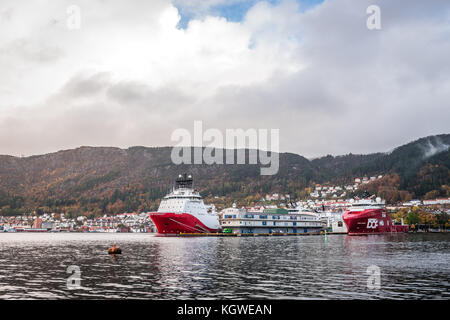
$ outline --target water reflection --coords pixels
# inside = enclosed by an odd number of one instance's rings
[[[421,234],[377,235],[362,237],[351,237],[343,235],[329,235],[326,243],[322,236],[299,237],[191,238],[172,238],[156,237],[146,234],[0,234],[0,299],[79,298],[214,299],[267,299],[369,299],[386,298],[393,299],[418,298],[436,299],[448,298],[450,272],[448,268],[449,258],[449,234]],[[372,265],[378,266],[381,271],[381,290],[368,290],[366,269]],[[67,268],[71,265],[79,266],[81,271],[81,288],[67,289]],[[111,243],[118,243],[122,249],[122,255],[108,255],[107,250]]]

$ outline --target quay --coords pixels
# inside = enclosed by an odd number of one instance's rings
[[[273,237],[282,236],[312,236],[325,235],[324,233],[312,232],[306,233],[180,233],[173,236],[182,237],[246,237],[269,236],[275,236]],[[331,233],[327,232],[326,235],[341,234],[347,234],[340,232]]]

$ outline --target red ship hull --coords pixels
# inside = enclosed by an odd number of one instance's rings
[[[217,229],[213,229],[209,228],[193,215],[186,213],[159,213],[150,213],[150,217],[157,229],[158,234],[162,234],[171,235],[183,233],[214,233],[220,231]]]
[[[409,225],[393,225],[393,224],[386,210],[379,208],[376,209],[365,209],[365,210],[356,212],[352,211],[346,211],[343,215],[343,219],[347,226],[349,236],[350,235],[358,235],[377,234],[397,232],[409,232]]]

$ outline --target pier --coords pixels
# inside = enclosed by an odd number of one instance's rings
[[[315,232],[316,233],[180,233],[173,236],[182,237],[248,237],[267,236],[271,236],[275,237],[280,236],[317,236],[324,235],[323,233],[319,233]],[[347,234],[345,233],[341,233],[337,232],[335,233],[331,233],[327,232],[327,235],[340,234]]]

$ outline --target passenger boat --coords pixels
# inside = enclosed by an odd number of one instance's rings
[[[230,233],[265,234],[274,234],[281,233],[285,234],[314,233],[319,233],[323,228],[322,222],[314,213],[299,207],[284,209],[286,208],[237,208],[235,204],[233,207],[222,210],[219,215],[222,227]]]

